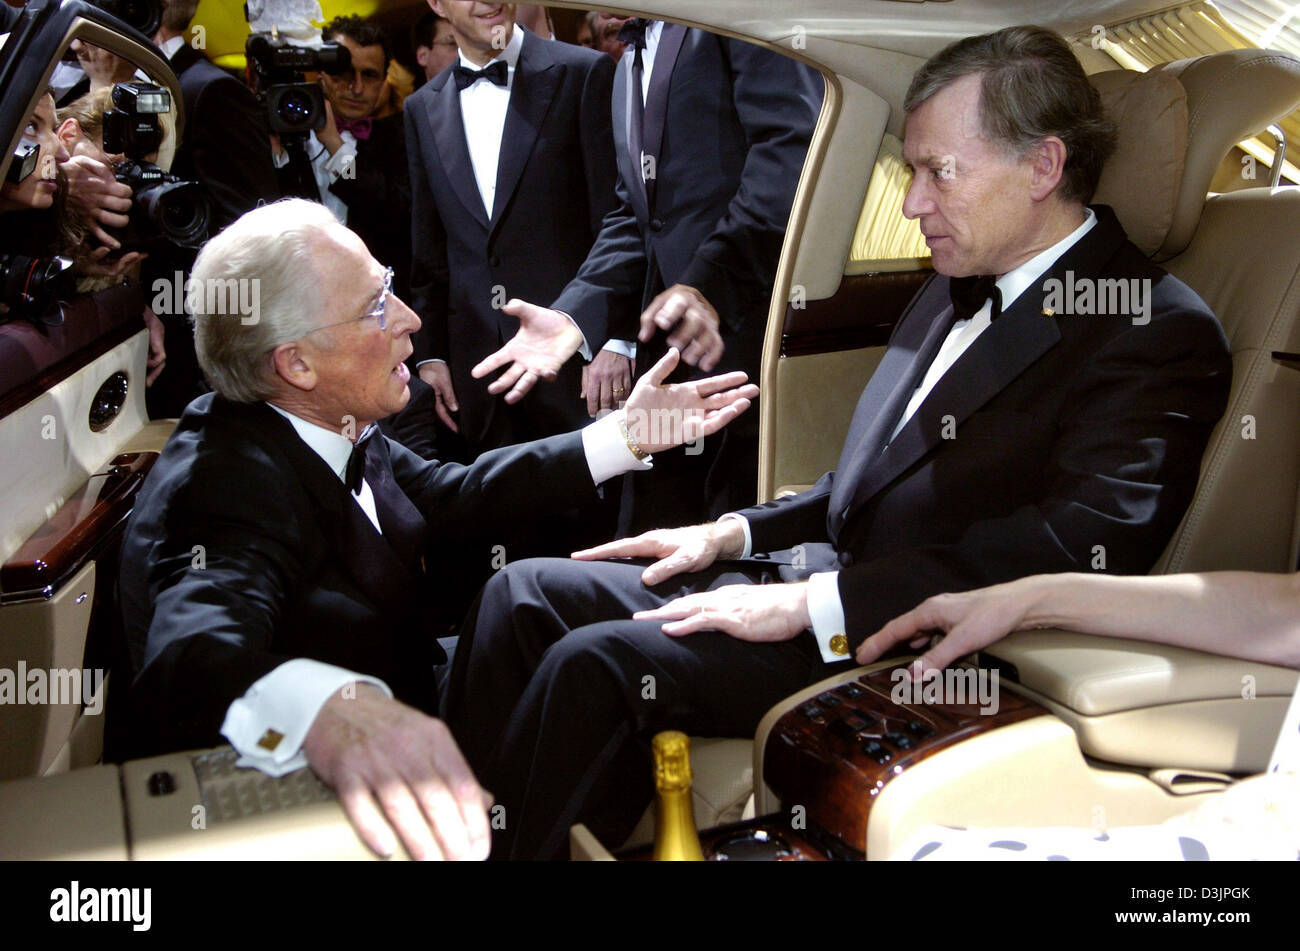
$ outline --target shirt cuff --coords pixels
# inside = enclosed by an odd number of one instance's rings
[[[579,331],[582,336],[582,342],[579,351],[585,362],[589,362],[594,358],[588,342],[580,327],[574,319],[568,314],[562,311],[555,311],[560,313],[574,325]]]
[[[588,465],[595,485],[599,485],[611,478],[629,471],[650,469],[652,457],[648,456],[643,460],[637,458],[627,443],[619,422],[626,420],[624,411],[618,410],[606,415],[582,429],[582,439]]]
[[[330,176],[331,185],[340,178],[355,178],[355,165],[357,154],[357,148],[355,140],[350,133],[341,133],[342,144],[339,148],[328,160],[325,164],[325,168]]]
[[[380,680],[310,659],[300,658],[287,661],[251,685],[246,693],[231,704],[220,731],[241,755],[236,766],[253,767],[277,777],[308,765],[301,748],[306,736],[318,713],[330,696],[347,684],[355,682],[374,684],[392,698],[392,691]]]
[[[807,596],[807,605],[812,625],[812,631],[824,661],[828,663],[834,663],[846,660],[850,657],[845,629],[845,619],[838,587],[838,571],[812,574],[808,579]]]
[[[636,343],[633,341],[610,339],[603,345],[602,350],[616,353],[625,357],[630,360],[634,359],[636,354]]]
[[[752,554],[752,536],[750,526],[746,517],[737,513],[728,513],[719,517],[718,521],[729,520],[735,520],[740,522],[744,537],[744,548],[739,558],[749,558]]]

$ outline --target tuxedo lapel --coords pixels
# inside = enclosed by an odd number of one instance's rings
[[[680,24],[664,23],[656,53],[646,98],[644,114],[643,147],[647,155],[655,157],[656,171],[663,139],[668,103],[669,89],[673,71],[688,29]],[[648,204],[653,205],[655,179],[651,178],[647,186]]]
[[[837,468],[829,508],[829,537],[835,538],[864,472],[879,454],[917,384],[937,352],[949,328],[952,317],[946,279],[931,278],[901,320],[898,330],[859,399]]]
[[[490,225],[478,187],[468,149],[460,103],[459,91],[448,69],[430,82],[435,84],[435,94],[428,102],[428,114],[435,147],[446,174],[457,197],[471,215],[486,229]]]
[[[632,145],[636,137],[632,124],[638,112],[630,96],[640,94],[632,80],[631,56],[623,56],[617,66],[612,93],[612,124],[616,159],[621,179],[628,184],[634,210],[641,221],[649,220],[647,196],[640,170],[639,157],[632,155]]]
[[[265,404],[227,404],[235,413],[246,413],[249,424],[266,437],[263,441],[269,452],[280,453],[322,511],[322,523],[327,526],[326,534],[348,573],[358,587],[374,604],[378,610],[386,612],[409,601],[417,581],[406,568],[392,545],[379,533],[344,484],[319,455],[303,442],[289,422]],[[386,446],[383,459],[387,465]],[[375,485],[371,490],[378,496]]]
[[[564,74],[564,67],[550,59],[544,47],[545,42],[525,33],[510,94],[502,138],[491,228],[495,230],[519,183],[542,126],[551,107],[554,94]]]
[[[842,481],[837,471],[829,518],[833,539],[853,512],[943,441],[946,417],[951,416],[959,434],[962,422],[993,398],[1060,340],[1059,318],[1044,314],[1045,282],[1054,279],[1065,281],[1066,273],[1072,271],[1076,278],[1095,278],[1126,238],[1111,209],[1096,205],[1097,225],[1038,278],[980,335],[939,380],[905,426],[886,447],[884,442],[948,331],[947,321],[935,320],[935,326],[945,325],[939,339],[927,341],[933,347],[927,357],[909,362],[914,375],[894,392],[889,414],[881,411],[879,419],[861,426],[870,431],[863,445],[871,454],[865,459],[855,454]],[[947,298],[948,280],[940,277],[929,286],[927,308],[936,308]],[[857,414],[870,410],[865,393]],[[950,318],[951,303],[945,305]],[[860,425],[855,415],[854,429]]]

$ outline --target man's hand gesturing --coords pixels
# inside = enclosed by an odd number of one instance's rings
[[[686,363],[708,371],[716,366],[724,351],[724,346],[719,330],[719,317],[714,307],[696,288],[677,283],[657,295],[640,317],[639,341],[647,343],[658,329],[668,333],[667,344],[680,350]]]
[[[748,377],[742,370],[684,383],[664,384],[665,379],[677,368],[680,358],[677,349],[671,349],[635,385],[625,405],[627,427],[632,437],[648,454],[668,449],[715,434],[748,409],[759,391],[757,386],[746,383]]]
[[[370,684],[357,684],[352,698],[335,693],[320,710],[302,746],[311,767],[324,782],[334,789],[360,838],[376,853],[387,858],[396,852],[394,828],[413,859],[486,859],[490,846],[490,831],[486,812],[489,798],[478,784],[444,723],[394,700]]]
[[[553,380],[560,369],[582,346],[583,336],[573,321],[559,311],[541,307],[513,298],[501,310],[520,320],[520,331],[501,348],[488,356],[472,369],[471,375],[478,380],[502,367],[509,367],[487,388],[492,395],[506,393],[505,402],[514,403],[522,399],[538,380]]]

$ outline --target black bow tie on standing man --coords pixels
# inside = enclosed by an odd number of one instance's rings
[[[498,58],[481,69],[475,70],[458,63],[453,68],[453,73],[458,90],[466,89],[479,79],[485,79],[497,86],[504,87],[508,85],[508,65],[505,60]]]

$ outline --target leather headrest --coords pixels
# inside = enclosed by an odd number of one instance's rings
[[[1107,71],[1090,76],[1119,129],[1118,148],[1104,170],[1093,202],[1111,205],[1134,243],[1157,260],[1166,260],[1184,251],[1194,235],[1212,179],[1226,154],[1237,143],[1256,134],[1300,106],[1300,59],[1278,52],[1246,48],[1163,64],[1144,74],[1126,70]]]
[[[1174,76],[1161,72],[1143,73],[1131,70],[1113,70],[1091,76],[1108,115],[1117,125],[1117,149],[1105,165],[1093,201],[1112,207],[1131,241],[1149,256],[1155,254],[1163,245],[1171,227],[1183,177],[1188,128],[1187,95],[1182,85]]]

